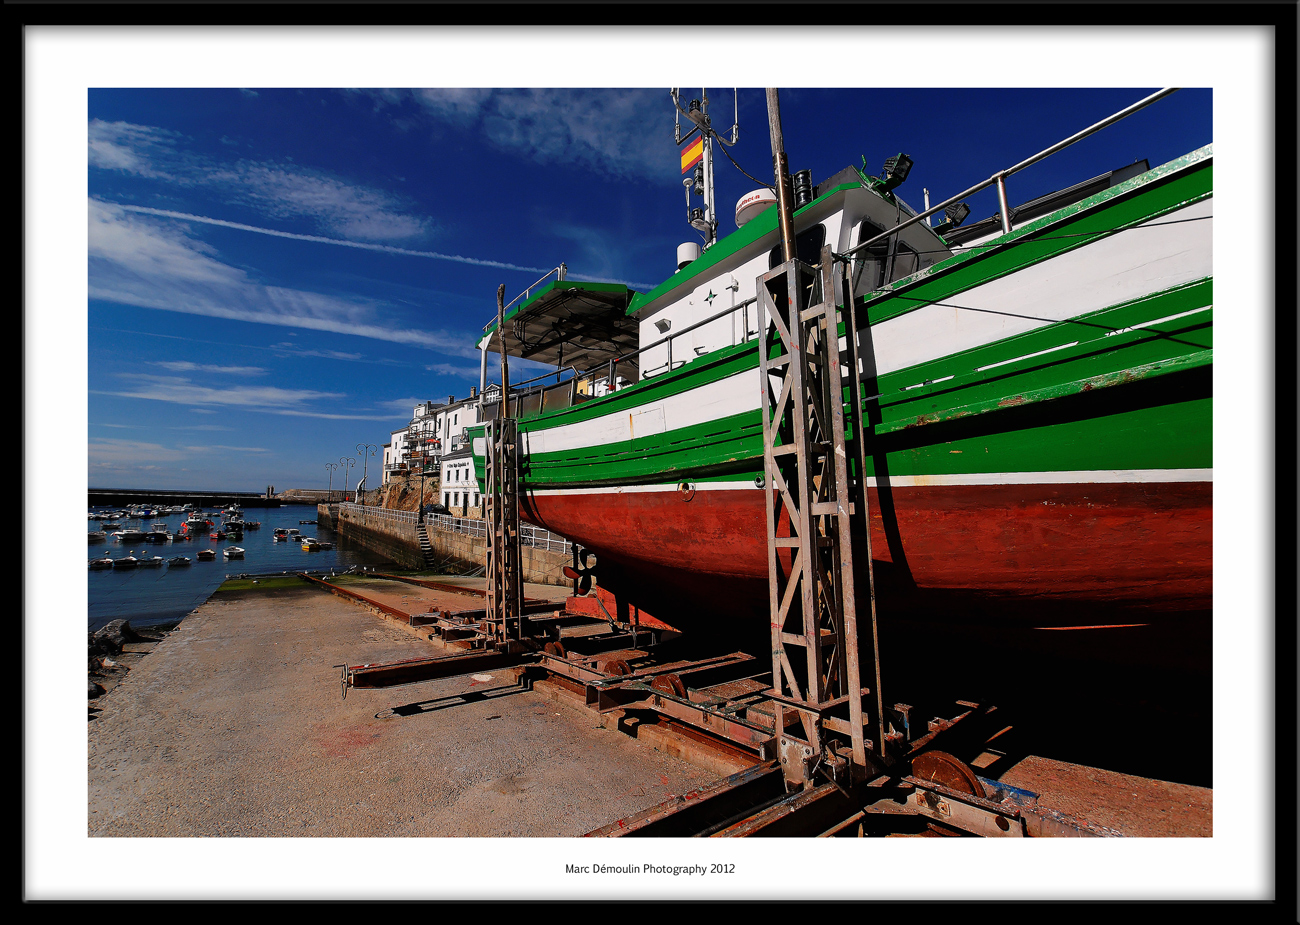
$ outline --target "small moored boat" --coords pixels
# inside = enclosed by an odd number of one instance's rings
[[[114,561],[111,557],[104,557],[89,560],[89,568],[93,570],[113,569]]]
[[[222,554],[228,559],[243,558],[245,550],[243,548],[236,546],[226,547]]]
[[[211,561],[215,559],[215,551],[208,549],[204,549],[197,552],[197,559],[200,561]]]
[[[190,558],[183,556],[178,556],[170,559],[168,563],[170,567],[187,566],[191,564]]]
[[[127,556],[112,560],[112,568],[136,568],[139,564],[139,560],[133,554],[133,552],[129,552]]]
[[[163,565],[164,561],[164,558],[160,556],[146,556],[139,559],[139,565],[143,567],[155,567]]]

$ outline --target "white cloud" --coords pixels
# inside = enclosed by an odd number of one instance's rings
[[[224,199],[272,218],[310,219],[322,231],[367,242],[401,240],[423,236],[432,229],[427,219],[409,214],[403,203],[387,192],[353,184],[329,173],[292,164],[239,160],[227,163],[180,148],[183,136],[156,127],[92,120],[88,127],[89,165],[93,168],[118,171],[187,188],[208,188],[220,193]]]
[[[207,364],[199,364],[188,361],[151,361],[149,365],[158,366],[176,372],[186,372],[190,371],[234,375],[257,376],[267,374],[268,370],[260,367],[244,366],[223,366]]]
[[[150,178],[174,180],[170,172],[156,166],[158,162],[165,162],[175,158],[173,147],[178,136],[162,129],[123,122],[107,122],[93,119],[88,128],[88,162],[91,167],[121,171]]]
[[[214,445],[204,446],[191,446],[183,447],[186,451],[201,453],[214,449],[253,453],[265,453],[270,452],[267,448],[259,447],[252,447],[221,445]]]
[[[480,366],[460,366],[448,363],[426,364],[425,370],[443,375],[467,378],[478,379],[480,375]]]
[[[432,348],[464,357],[476,354],[463,335],[432,332],[387,323],[379,304],[260,284],[243,271],[220,261],[214,248],[187,235],[187,226],[145,219],[119,206],[93,199],[89,200],[89,297],[121,304],[241,321],[311,329]]]
[[[218,388],[197,384],[186,378],[158,376],[139,373],[120,373],[119,378],[138,383],[132,390],[102,393],[122,397],[139,398],[185,404],[239,407],[254,410],[301,410],[306,402],[344,398],[346,393],[324,392],[306,389],[286,389],[274,386]]]
[[[165,447],[154,443],[108,438],[92,438],[88,445],[90,465],[94,467],[116,468],[125,465],[135,466],[143,462],[155,464],[180,461],[186,458],[185,453],[177,449]]]
[[[462,129],[477,129],[497,147],[527,154],[544,163],[569,163],[584,166],[612,176],[677,183],[679,168],[677,148],[666,131],[673,115],[668,90],[660,89],[424,89],[409,93],[427,115]],[[374,92],[377,105],[390,104],[408,98],[401,91]]]

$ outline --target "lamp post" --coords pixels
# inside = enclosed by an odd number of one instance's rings
[[[368,458],[373,457],[376,453],[378,446],[371,444],[357,444],[357,454],[364,460],[362,484],[366,483],[366,473],[368,469]]]
[[[334,463],[328,463],[324,465],[330,473],[330,480],[327,500],[327,504],[332,503],[332,479],[333,471],[339,468],[338,464]]]
[[[346,496],[348,481],[347,474],[347,470],[355,465],[355,460],[350,457],[340,457],[339,466],[344,470],[343,477],[344,488],[343,493],[343,499],[346,503]],[[354,499],[355,502],[355,494]]]

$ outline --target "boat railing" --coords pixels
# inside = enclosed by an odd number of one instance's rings
[[[633,352],[613,358],[601,365],[585,372],[574,375],[576,379],[592,377],[601,374],[605,375],[610,391],[616,390],[618,365],[665,344],[667,345],[667,363],[655,370],[669,371],[675,368],[672,356],[672,342],[676,338],[692,332],[704,326],[744,310],[757,301],[756,297],[742,301],[724,310],[669,334],[665,337]],[[746,322],[740,339],[742,343],[748,343],[751,336],[757,336],[757,332],[749,332],[748,315],[746,311]],[[648,371],[644,378],[650,378]],[[681,365],[686,361],[680,361],[677,366]]]
[[[840,260],[848,260],[864,249],[898,234],[902,229],[926,219],[967,197],[996,184],[1003,234],[1011,233],[1012,226],[1005,185],[1006,178],[1170,95],[1179,88],[1165,88],[1153,94],[1008,168],[997,172],[987,179],[910,217],[889,229],[867,239],[841,254],[833,255]],[[582,373],[575,372],[570,382],[568,406],[577,403],[577,386],[579,381],[603,376],[610,392],[618,389],[617,366],[661,345],[667,345],[667,363],[655,370],[670,371],[675,368],[672,356],[672,344],[674,339],[734,313],[754,303],[757,299],[749,299],[686,327],[631,353],[620,355]],[[546,409],[540,400],[535,407],[525,407],[525,398],[546,389],[540,386],[512,397],[515,402],[515,413]],[[543,276],[506,306],[507,310],[521,299],[527,298],[532,289],[555,273],[562,282],[567,268],[562,264]],[[562,368],[519,384],[523,385],[562,374]],[[742,342],[749,342],[748,316]],[[485,332],[495,323],[495,319],[484,326]]]
[[[999,201],[999,210],[1003,234],[1009,234],[1012,230],[1010,209],[1008,205],[1005,183],[1006,178],[1083,139],[1175,92],[1179,88],[1164,88],[1157,92],[1008,168],[997,172],[986,180],[919,213],[893,227],[862,242],[841,254],[834,255],[836,259],[847,260],[860,251],[899,233],[903,229],[947,208],[963,199],[996,184]]]
[[[508,312],[514,305],[530,297],[532,290],[548,280],[552,275],[556,275],[557,281],[563,282],[566,278],[567,270],[566,264],[562,263],[547,272],[532,283],[522,292],[504,306],[503,314]],[[485,333],[496,323],[496,317],[485,324],[483,329]]]

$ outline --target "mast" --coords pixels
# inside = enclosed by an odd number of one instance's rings
[[[698,131],[701,141],[701,156],[692,173],[683,181],[686,191],[688,223],[703,236],[705,249],[717,241],[718,220],[714,184],[714,141],[727,145],[734,145],[738,136],[738,120],[733,120],[729,141],[714,130],[708,111],[709,101],[706,88],[701,88],[701,98],[690,100],[688,108],[683,109],[679,97],[679,88],[671,88],[671,95],[676,109],[675,136],[677,145],[690,141]],[[692,207],[691,194],[701,196],[702,206]],[[682,150],[683,164],[687,163],[687,153],[693,149],[693,142]],[[683,134],[681,116],[688,120],[688,129]],[[738,90],[733,90],[737,95],[735,111],[738,117]],[[684,173],[691,168],[683,166]]]

